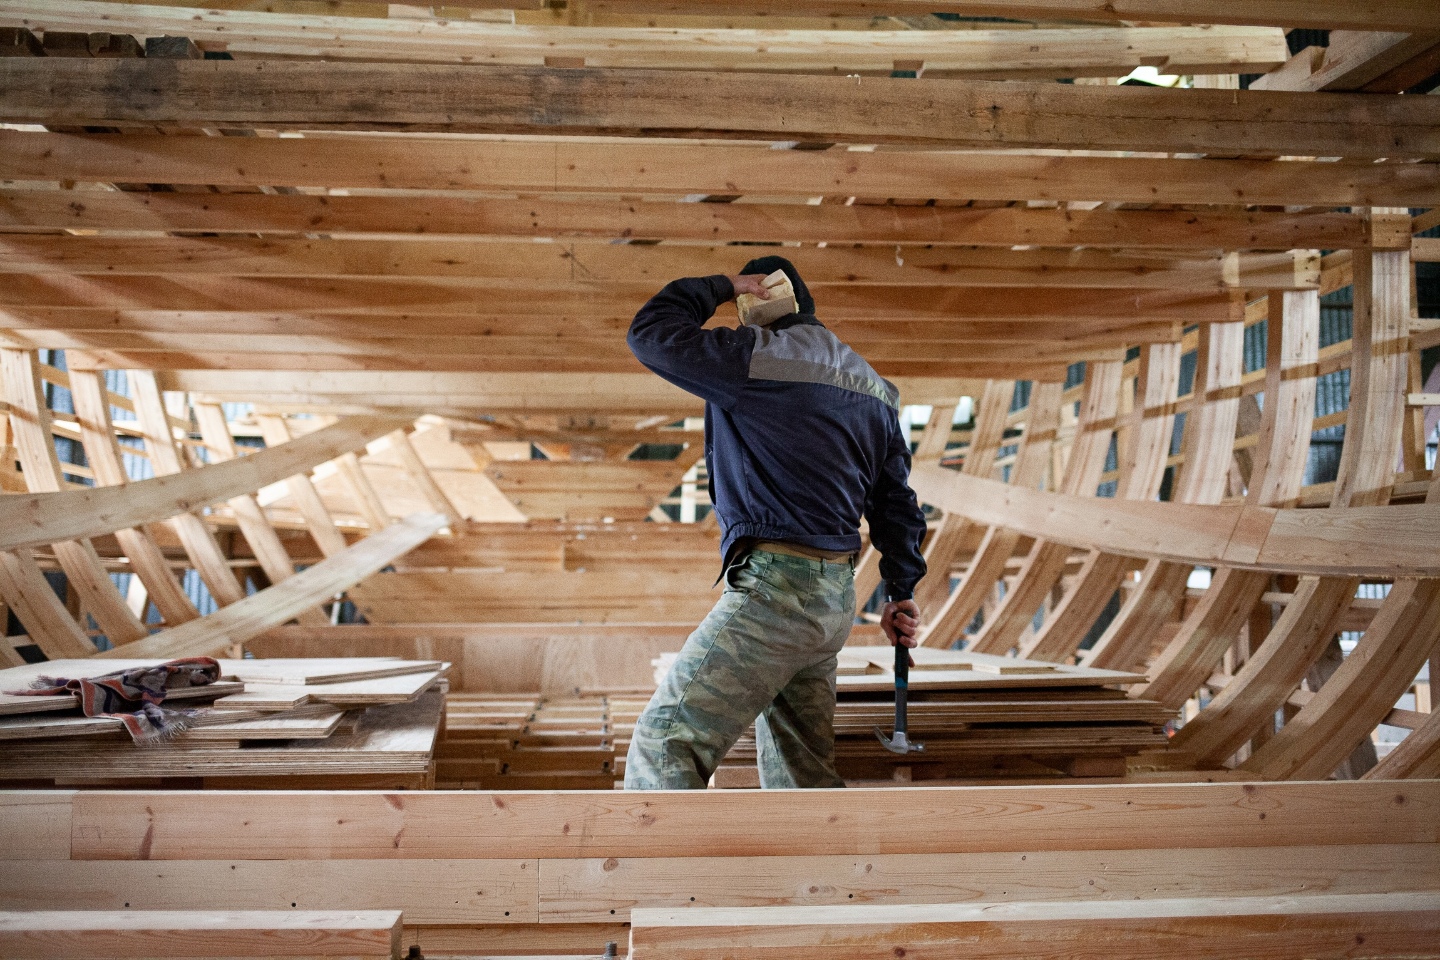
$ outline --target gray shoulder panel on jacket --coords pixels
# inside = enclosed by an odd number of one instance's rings
[[[898,388],[879,376],[863,358],[822,326],[807,324],[791,327],[779,333],[756,327],[756,341],[750,361],[749,376],[754,379],[824,384],[874,397],[899,410]]]

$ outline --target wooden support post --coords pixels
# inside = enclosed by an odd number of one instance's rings
[[[158,383],[152,371],[130,370],[128,374],[138,421],[156,476],[178,475],[185,469]],[[201,518],[193,513],[186,512],[175,515],[169,522],[179,537],[188,556],[218,604],[222,606],[237,602],[245,596],[244,590],[229,567],[228,560],[210,528]]]
[[[198,618],[199,614],[171,570],[162,552],[149,532],[143,526],[115,531],[115,535],[131,564],[133,575],[131,593],[142,598],[137,602],[131,597],[126,598],[136,616],[143,618],[146,600],[153,601],[166,625],[173,626]],[[129,483],[111,421],[110,404],[101,375],[97,372],[77,371],[70,374],[70,387],[87,457],[97,482],[109,486],[122,486]],[[137,584],[144,594],[133,593]]]
[[[390,434],[387,438],[400,457],[405,470],[420,489],[423,496],[431,505],[434,510],[447,516],[453,524],[463,521],[464,517],[440,487],[429,470],[424,464],[405,430],[400,430]]]
[[[96,654],[95,647],[70,614],[49,584],[27,548],[13,551],[0,551],[0,594],[27,630],[31,639],[49,659],[82,658]]]
[[[291,477],[284,481],[296,506],[305,520],[308,529],[322,553],[327,557],[337,556],[346,549],[347,544],[313,484],[308,471]],[[271,415],[258,415],[257,420],[267,447],[277,447],[291,440],[292,435],[283,416]]]
[[[922,638],[922,645],[948,647],[961,637],[963,631],[984,606],[987,623],[992,615],[997,583],[1020,538],[1018,533],[1003,527],[989,526],[986,531],[961,583],[951,592]],[[1010,479],[1012,486],[1027,488],[1039,486],[1049,468],[1060,416],[1063,385],[1057,382],[1045,382],[1034,385],[1026,415],[1026,426]]]
[[[381,497],[364,472],[364,467],[357,454],[352,452],[341,455],[334,462],[341,477],[355,501],[360,513],[364,516],[373,532],[383,529],[393,521]]]
[[[51,492],[62,490],[63,475],[53,442],[50,412],[44,398],[36,357],[32,351],[0,349],[0,374],[11,407],[11,425],[24,466],[24,476],[30,491]],[[125,604],[90,542],[82,539],[54,543],[53,549],[70,583],[82,597],[86,608],[113,644],[121,645],[147,635],[147,629]]]
[[[252,494],[243,494],[228,500],[249,546],[272,584],[280,583],[294,574],[294,565],[276,531]],[[222,407],[214,403],[196,403],[194,409],[201,436],[216,462],[236,459],[238,452]],[[303,612],[298,619],[304,625],[317,625],[328,622],[322,611],[317,609]]]

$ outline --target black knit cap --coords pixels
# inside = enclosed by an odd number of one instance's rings
[[[783,270],[793,286],[799,314],[813,316],[815,312],[815,305],[812,297],[794,265],[786,258],[771,255],[751,260],[740,271],[742,275],[751,274],[769,275],[777,270]]]

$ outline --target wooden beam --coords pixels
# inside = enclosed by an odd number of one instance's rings
[[[7,122],[88,125],[143,124],[246,127],[667,136],[987,147],[1023,147],[1377,158],[1440,157],[1440,102],[1426,98],[1336,94],[1320,100],[1290,93],[1150,89],[951,80],[870,78],[860,85],[847,78],[649,71],[270,61],[213,61],[89,60],[0,58],[0,86],[8,91],[0,115]],[[122,93],[138,87],[164,91],[143,101]]]
[[[280,447],[195,470],[174,473],[125,485],[0,498],[0,549],[35,546],[63,539],[98,536],[119,529],[159,521],[176,514],[241,496],[364,445],[393,430],[398,418],[364,417],[347,420]]]
[[[110,398],[100,373],[77,371],[69,375],[69,385],[87,459],[94,471],[97,484],[120,488],[130,482],[112,423]],[[137,578],[146,591],[146,602],[153,602],[166,625],[173,626],[198,618],[200,614],[179,583],[157,543],[142,522],[135,527],[116,529],[114,533]],[[144,609],[135,610],[136,616],[144,616]]]
[[[704,194],[795,197],[816,195],[952,200],[1058,200],[1163,203],[1440,207],[1440,170],[1433,164],[1340,164],[1300,161],[1167,159],[1005,155],[934,151],[912,152],[800,151],[702,144],[483,143],[417,138],[352,137],[254,138],[197,138],[102,134],[81,135],[0,131],[0,179],[180,183],[223,186],[327,186],[333,188],[372,188],[682,196]]]
[[[387,435],[391,448],[396,451],[406,472],[419,488],[424,499],[430,503],[432,509],[444,515],[452,524],[462,522],[465,518],[439,484],[414,447],[407,432],[400,429]]]
[[[300,512],[313,539],[326,557],[338,556],[347,550],[346,538],[341,534],[310,477],[311,466],[292,472],[284,481],[293,504]],[[285,417],[271,414],[259,414],[256,419],[268,448],[280,449],[292,442],[293,436]],[[366,436],[366,443],[377,438]]]
[[[1327,47],[1302,50],[1284,67],[1257,79],[1249,88],[1276,91],[1355,91],[1369,88],[1388,74],[1427,54],[1440,43],[1440,33],[1379,32],[1365,31],[1332,31]],[[1407,83],[1389,91],[1397,93],[1415,84]]]
[[[0,350],[0,382],[11,405],[10,424],[23,467],[24,482],[32,492],[27,499],[65,496],[63,471],[54,446],[51,415],[43,389],[36,355],[30,351]],[[148,634],[147,628],[124,602],[101,563],[92,544],[84,535],[50,537],[56,557],[72,587],[79,593],[86,610],[115,645],[125,644]],[[1,550],[38,544],[27,542],[10,542],[7,537]],[[18,494],[0,498],[7,505],[18,500]],[[12,523],[5,526],[18,529],[22,526]]]
[[[1015,246],[1193,250],[1290,250],[1299,248],[1352,249],[1372,242],[1366,218],[1362,214],[1322,212],[1083,210],[1008,207],[981,210],[961,207],[774,203],[695,203],[633,200],[477,199],[461,195],[403,196],[309,196],[304,194],[120,192],[0,189],[0,227],[171,232],[359,235],[430,241],[438,237],[542,237],[609,240],[622,239],[690,240],[723,243],[738,241],[922,244],[1010,248]]]
[[[43,575],[30,550],[21,549],[14,551],[0,551],[0,596],[25,628],[32,642],[39,646],[48,659],[82,658],[92,656],[97,648],[80,628]]]
[[[321,954],[382,960],[399,956],[401,941],[401,915],[399,911],[355,911],[337,912],[278,910],[232,911],[131,910],[97,911],[37,910],[0,912],[0,951],[13,960],[39,960],[43,958],[101,956],[112,958],[149,958],[182,949],[232,957],[297,957]]]
[[[0,273],[126,276],[166,276],[203,275],[265,277],[451,277],[561,282],[582,280],[591,285],[650,283],[662,284],[675,277],[707,275],[736,254],[727,246],[666,246],[584,243],[538,246],[532,243],[220,238],[127,238],[0,235]],[[1315,289],[1320,281],[1319,253],[1146,255],[1097,251],[917,249],[898,258],[891,244],[879,248],[831,247],[795,250],[790,258],[817,296],[833,285],[873,284],[926,287],[1035,287],[1220,290],[1232,288]]]
[[[1093,21],[1103,22],[1144,21],[1190,23],[1197,16],[1194,7],[1183,0],[1118,0],[1100,5],[1090,0],[797,0],[626,0],[592,0],[590,9],[600,12],[682,13],[736,16],[784,13],[789,15],[836,16],[902,15],[941,12],[972,16]],[[1346,0],[1215,0],[1205,6],[1204,18],[1207,23],[1247,24],[1324,29],[1386,30],[1420,30],[1440,27],[1440,17],[1426,0],[1399,0],[1395,2],[1355,4]],[[457,0],[460,6],[487,6],[486,0]]]
[[[169,658],[211,654],[233,644],[242,643],[301,614],[370,576],[429,538],[447,523],[442,515],[416,513],[278,584],[238,601],[202,619],[155,634],[115,652],[130,658],[148,657]]]
[[[1017,902],[997,904],[801,906],[743,908],[639,909],[632,911],[631,957],[635,960],[703,960],[740,955],[765,960],[823,960],[834,955],[837,944],[856,960],[878,960],[902,956],[1013,958],[1105,957],[1147,959],[1156,957],[1157,941],[1184,941],[1186,956],[1214,960],[1240,954],[1288,960],[1341,955],[1379,958],[1418,950],[1418,956],[1440,956],[1432,941],[1440,932],[1440,893],[1339,895],[1099,901],[1085,903]]]
[[[193,9],[94,3],[83,0],[53,0],[49,2],[16,2],[1,20],[47,31],[87,29],[102,21],[110,30],[148,36],[178,34],[200,44],[220,43],[231,53],[264,56],[537,66],[554,57],[576,58],[584,67],[689,70],[744,70],[822,72],[892,71],[896,59],[924,61],[926,75],[982,74],[993,79],[1124,75],[1137,66],[1162,64],[1174,73],[1261,73],[1284,62],[1288,54],[1283,32],[1274,28],[1234,27],[1067,28],[1020,32],[1005,29],[953,31],[873,30],[862,31],[647,27],[551,26],[473,22],[460,18],[428,22],[404,18],[336,18],[268,11]]]

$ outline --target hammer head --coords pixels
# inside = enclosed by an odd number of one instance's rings
[[[881,728],[877,726],[875,732],[878,739],[887,750],[893,753],[903,755],[913,752],[923,752],[925,747],[921,744],[909,742],[905,731],[897,731],[893,737],[887,737]]]

